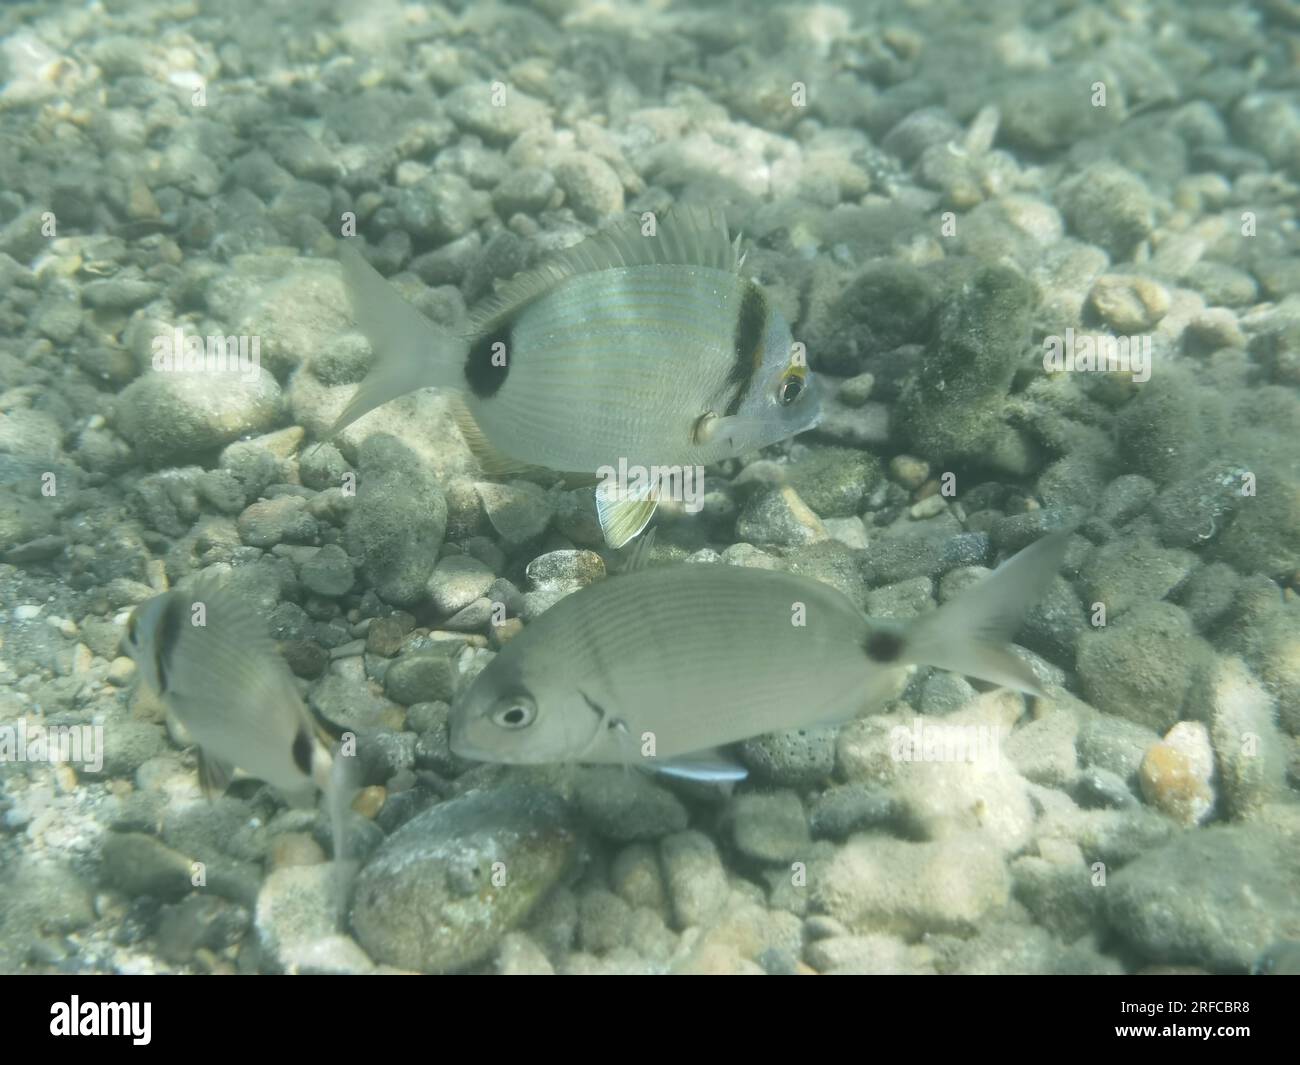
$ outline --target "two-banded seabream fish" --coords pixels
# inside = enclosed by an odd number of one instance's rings
[[[333,757],[321,729],[306,707],[289,670],[266,631],[264,621],[247,601],[208,578],[188,592],[175,589],[145,601],[130,614],[122,643],[124,651],[136,662],[142,683],[156,696],[199,748],[200,779],[208,795],[223,791],[236,768],[295,797],[319,788],[325,794],[334,834],[335,856],[341,875],[346,852],[343,826],[351,790],[344,756]]]
[[[1056,532],[1024,549],[984,580],[936,610],[906,622],[868,619],[839,591],[819,581],[784,572],[711,564],[683,564],[609,578],[562,599],[511,640],[456,700],[451,719],[451,749],[468,758],[506,763],[586,762],[632,764],[705,779],[736,779],[745,773],[715,753],[715,748],[763,733],[846,721],[881,704],[893,691],[897,668],[915,663],[936,666],[1034,694],[1041,693],[1031,668],[1005,645],[1059,568],[1069,534]]]
[[[386,401],[428,385],[455,392],[457,420],[467,441],[492,475],[536,466],[587,478],[622,464],[647,470],[708,465],[787,438],[814,426],[821,416],[818,390],[786,321],[759,285],[742,274],[743,258],[721,214],[681,208],[650,224],[631,222],[613,226],[511,280],[472,314],[464,328],[453,334],[425,319],[345,241],[339,252],[354,318],[377,354],[377,364],[335,424],[334,432]],[[609,545],[619,547],[641,531],[654,513],[660,484],[649,484],[644,491],[597,492],[598,513]]]

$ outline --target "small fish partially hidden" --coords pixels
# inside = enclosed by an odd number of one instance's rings
[[[136,662],[142,683],[159,699],[199,748],[200,780],[209,797],[224,790],[236,768],[293,796],[305,796],[316,788],[324,793],[332,825],[340,897],[345,887],[347,849],[344,827],[353,788],[349,778],[350,758],[332,756],[325,736],[303,702],[287,666],[267,634],[263,619],[243,599],[207,580],[188,592],[173,589],[139,605],[129,617],[122,649]]]
[[[743,260],[721,214],[682,209],[664,215],[646,236],[640,221],[613,226],[513,279],[473,314],[458,335],[432,324],[409,304],[345,240],[339,252],[353,315],[379,360],[331,431],[335,431],[396,396],[427,386],[455,391],[461,432],[491,475],[535,467],[591,478],[603,469],[705,466],[810,429],[821,418],[818,390],[785,320],[758,285],[740,274]],[[652,482],[624,492],[598,493],[599,515],[609,546],[620,547],[643,529],[655,511],[660,484]]]
[[[610,578],[564,598],[513,638],[457,699],[451,717],[451,750],[467,758],[514,764],[565,762],[632,764],[702,779],[739,779],[745,771],[714,752],[717,747],[767,732],[846,721],[878,705],[890,693],[898,666],[929,664],[1038,695],[1041,689],[1028,665],[1005,646],[1060,566],[1069,534],[1053,533],[1023,550],[979,584],[933,612],[904,623],[868,619],[839,591],[818,581],[787,573],[721,565],[685,564]]]

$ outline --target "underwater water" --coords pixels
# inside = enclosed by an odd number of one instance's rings
[[[1292,0],[844,0],[840,2],[249,0],[51,0],[0,5],[0,973],[1094,974],[1300,972],[1300,7]]]

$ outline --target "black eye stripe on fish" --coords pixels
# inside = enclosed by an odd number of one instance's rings
[[[159,680],[159,694],[165,694],[169,689],[172,664],[184,621],[185,605],[179,597],[173,597],[168,599],[159,619],[158,636],[155,649],[157,672]]]
[[[304,775],[310,776],[312,767],[312,754],[313,746],[311,738],[304,730],[299,730],[293,743],[292,750],[293,761]]]
[[[726,409],[726,414],[730,416],[738,412],[763,360],[763,341],[767,317],[767,306],[765,297],[757,285],[750,283],[745,288],[737,318],[734,336],[734,360],[727,380],[737,385],[737,389]]]
[[[511,336],[508,330],[485,335],[471,346],[467,355],[464,370],[466,380],[474,394],[480,398],[488,398],[496,394],[505,382],[510,368],[510,358]],[[493,360],[497,343],[501,345],[502,358],[495,364]]]

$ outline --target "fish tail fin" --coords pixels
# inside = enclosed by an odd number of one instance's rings
[[[356,325],[367,338],[376,357],[375,366],[359,386],[358,390],[331,428],[330,437],[376,407],[409,392],[426,387],[462,387],[462,361],[466,353],[465,341],[430,321],[403,298],[395,288],[370,265],[350,241],[343,241],[338,248],[344,283]]]
[[[1011,652],[1008,645],[1029,609],[1040,599],[1062,563],[1070,532],[1057,531],[1036,541],[999,566],[989,577],[930,614],[916,620],[902,635],[901,657],[915,663],[929,665],[999,684],[1033,695],[1043,695],[1042,688],[1028,664]]]

